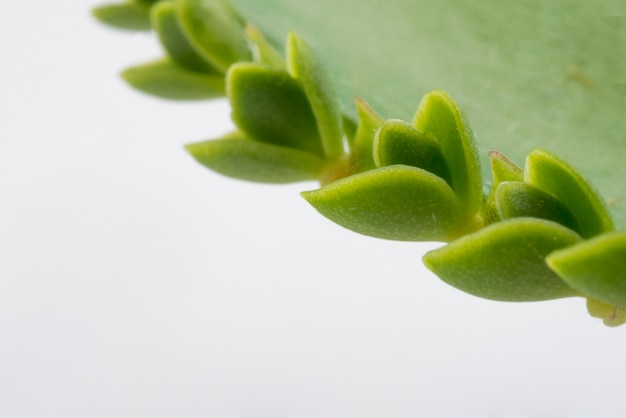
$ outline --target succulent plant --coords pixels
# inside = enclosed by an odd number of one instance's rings
[[[603,11],[585,1],[448,3],[402,0],[383,5],[371,0],[321,1],[247,0],[134,0],[95,9],[95,15],[105,23],[130,30],[155,30],[166,54],[163,58],[127,69],[122,76],[136,89],[167,99],[194,100],[228,96],[236,130],[217,139],[187,145],[186,149],[201,165],[227,176],[254,182],[283,183],[317,180],[321,187],[301,194],[319,213],[343,227],[368,236],[401,241],[440,241],[446,245],[423,256],[425,265],[448,284],[478,297],[506,301],[540,301],[568,297],[586,297],[589,312],[612,327],[626,322],[626,190],[621,182],[626,161],[626,74],[626,19],[619,17],[618,1],[603,2]],[[479,135],[476,141],[469,119]]]

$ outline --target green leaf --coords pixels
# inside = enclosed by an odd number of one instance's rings
[[[488,187],[490,187],[489,194],[485,205],[484,212],[485,223],[487,224],[499,221],[501,218],[496,207],[495,193],[498,187],[501,182],[510,181],[520,182],[523,181],[523,171],[505,156],[497,151],[491,151],[489,154],[489,159],[491,168],[492,180]]]
[[[450,184],[449,174],[444,157],[438,144],[434,137],[417,131],[414,127],[404,121],[391,119],[386,121],[380,126],[375,135],[374,146],[374,160],[377,166],[400,164],[408,165],[420,168],[437,175]]]
[[[626,308],[612,305],[591,298],[587,298],[587,309],[591,316],[603,319],[604,324],[608,326],[614,327],[622,325],[626,322]]]
[[[232,118],[235,123],[249,138],[264,142],[303,150],[320,156],[324,154],[320,140],[316,121],[307,97],[298,82],[283,70],[272,69],[249,63],[240,63],[232,66],[227,76],[227,89],[232,108]]]
[[[343,144],[342,117],[337,99],[333,88],[326,74],[325,70],[308,44],[295,33],[290,31],[287,42],[287,69],[292,76],[301,82],[316,119],[324,152],[327,158],[337,158],[343,154]]]
[[[516,165],[505,156],[497,151],[491,151],[489,155],[492,177],[493,185],[494,189],[500,182],[511,181],[522,182],[524,177],[523,170]]]
[[[567,283],[584,294],[605,303],[626,307],[626,231],[604,234],[600,236],[554,253],[549,256],[547,260],[548,265]]]
[[[348,144],[350,150],[352,150],[354,143],[358,127],[358,123],[350,118],[344,115],[342,124],[343,128]]]
[[[168,58],[166,58],[126,69],[122,74],[123,79],[135,88],[148,94],[167,99],[176,100],[201,100],[225,96],[224,77],[198,73],[187,70],[177,65]]]
[[[280,54],[265,38],[260,31],[250,24],[246,25],[246,35],[251,48],[254,63],[265,65],[269,67],[280,69],[286,69],[286,63]]]
[[[361,234],[386,239],[410,241],[447,241],[457,235],[463,227],[464,215],[460,202],[446,182],[436,175],[415,167],[395,165],[372,170],[347,177],[329,184],[317,190],[302,193],[303,197],[324,216],[344,227]]]
[[[530,217],[550,220],[560,224],[580,233],[573,215],[556,197],[528,183],[520,182],[503,182],[498,185],[495,194],[495,199],[496,209],[500,219],[506,219],[518,217]]]
[[[357,110],[357,115],[358,121],[356,130],[353,136],[348,135],[349,145],[351,152],[352,164],[354,173],[361,172],[372,169],[376,167],[373,157],[373,146],[375,133],[377,129],[385,120],[376,113],[366,101],[361,98],[357,97],[354,102]]]
[[[478,152],[469,126],[459,108],[449,95],[442,91],[433,91],[423,97],[414,120],[414,124],[417,130],[435,137],[443,153],[449,173],[452,188],[464,204],[467,212],[472,215],[478,210],[482,202],[482,181],[480,163],[478,157]]]
[[[240,134],[224,139],[213,140],[187,145],[186,149],[198,162],[214,171],[227,176],[243,180],[265,183],[288,183],[316,179],[320,176],[325,162],[319,157],[306,152],[250,140]]]
[[[152,26],[155,31],[158,35],[163,46],[172,60],[181,66],[189,70],[217,74],[221,73],[214,68],[204,59],[197,53],[187,39],[179,25],[174,4],[170,2],[160,2],[153,7],[150,11],[150,15]]]
[[[516,218],[490,225],[474,233],[458,239],[444,247],[427,253],[423,259],[425,265],[444,281],[457,288],[473,295],[489,299],[505,301],[539,301],[579,295],[546,265],[545,258],[555,250],[568,247],[580,241],[580,237],[569,229],[549,221],[530,218]]]
[[[244,31],[245,23],[228,1],[224,0],[176,0],[176,8],[182,29],[186,36],[197,52],[222,73],[226,73],[231,64],[240,61],[249,61],[251,57]]]
[[[146,31],[151,29],[149,13],[150,9],[149,3],[136,1],[128,1],[123,3],[103,5],[93,9],[92,13],[98,20],[107,25],[120,29],[136,31]]]
[[[470,120],[485,162],[490,150],[497,149],[519,165],[531,149],[540,146],[554,151],[588,177],[611,203],[611,210],[620,229],[626,227],[626,187],[622,184],[626,173],[626,142],[624,110],[626,105],[626,7],[624,0],[590,1],[586,0],[514,1],[483,0],[472,1],[395,0],[383,4],[377,0],[233,0],[233,4],[272,41],[283,44],[287,32],[294,29],[315,48],[331,77],[344,111],[357,118],[351,102],[360,95],[380,114],[409,121],[420,97],[435,87],[450,92]],[[485,178],[488,174],[488,164],[483,164]]]
[[[610,215],[602,199],[588,181],[570,165],[550,152],[540,149],[535,149],[528,155],[525,168],[525,180],[558,198],[573,214],[580,232],[583,237],[587,238],[613,230],[613,223]]]

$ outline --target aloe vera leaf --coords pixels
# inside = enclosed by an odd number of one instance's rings
[[[437,175],[450,184],[449,174],[445,159],[437,142],[433,136],[418,131],[412,126],[404,121],[391,119],[384,122],[378,129],[375,135],[373,157],[377,166],[401,164],[418,167]]]
[[[490,225],[472,234],[463,237],[443,247],[428,253],[423,257],[424,264],[445,282],[465,292],[484,298],[503,301],[539,301],[581,295],[568,285],[546,265],[545,258],[555,250],[568,247],[580,241],[581,237],[569,229],[550,221],[528,218],[515,218]]]
[[[332,78],[344,111],[356,116],[352,103],[354,96],[363,96],[380,114],[409,121],[420,97],[435,87],[448,91],[457,101],[471,122],[484,159],[489,150],[497,149],[518,164],[523,164],[526,154],[537,145],[553,150],[591,179],[611,204],[610,208],[619,227],[626,228],[626,189],[623,185],[626,156],[624,113],[626,104],[626,5],[623,0],[592,2],[585,0],[567,0],[502,2],[497,0],[483,0],[475,2],[412,0],[394,0],[383,5],[377,0],[263,0],[233,0],[234,5],[274,43],[283,43],[288,30],[296,30],[315,48]],[[488,165],[483,163],[484,175],[488,176]]]
[[[600,301],[626,308],[626,231],[605,234],[551,254],[547,260],[548,265],[568,284],[582,293]]]
[[[495,192],[495,202],[497,211],[500,219],[506,219],[518,217],[530,217],[544,219],[553,221],[580,233],[575,218],[565,205],[552,195],[528,183],[520,182],[502,182],[498,186]]]
[[[177,65],[169,57],[151,62],[131,67],[123,71],[122,76],[131,86],[145,93],[171,100],[202,100],[225,96],[225,85],[223,76],[198,73],[187,70]]]
[[[170,2],[160,2],[150,9],[150,16],[152,27],[158,35],[162,45],[172,60],[181,66],[189,70],[217,74],[221,73],[214,68],[203,58],[199,55],[188,41],[181,28],[176,15],[176,9],[174,3]]]
[[[96,7],[92,11],[93,16],[103,23],[116,28],[135,31],[147,31],[151,29],[150,18],[149,14],[150,8],[150,3],[137,1],[126,1],[126,2],[114,4],[108,4]]]
[[[228,1],[222,0],[176,0],[175,5],[181,27],[187,38],[196,51],[214,67],[224,74],[232,64],[239,61],[249,61],[251,57],[244,30],[245,22]]]
[[[458,234],[464,220],[464,214],[459,200],[446,182],[436,175],[415,167],[395,165],[380,168],[353,175],[331,183],[319,189],[302,193],[303,197],[320,213],[334,222],[357,233],[385,239],[409,241],[448,241]]]
[[[227,76],[227,89],[232,108],[232,118],[235,123],[249,138],[263,142],[300,149],[320,156],[324,155],[318,132],[316,120],[306,95],[302,89],[300,83],[293,79],[286,71],[272,69],[249,63],[240,63],[232,66]]]
[[[321,141],[326,157],[331,159],[339,157],[344,153],[343,144],[342,117],[336,95],[324,68],[313,51],[306,42],[295,33],[290,31],[287,42],[287,70],[293,77],[301,82],[316,119]]]
[[[265,38],[259,30],[249,23],[246,27],[246,36],[251,48],[254,63],[265,65],[272,68],[285,69],[286,67],[286,62],[280,54]]]
[[[448,94],[442,91],[433,91],[424,96],[415,116],[414,124],[418,131],[428,134],[434,135],[444,155],[451,185],[453,189],[465,206],[467,213],[474,214],[479,208],[482,202],[482,178],[478,153],[471,130],[465,118],[456,104]]]
[[[555,196],[569,209],[574,216],[580,232],[583,237],[587,238],[613,230],[613,223],[605,203],[590,183],[577,171],[570,165],[555,155],[545,150],[535,149],[527,157],[525,169],[525,180],[530,183]]]
[[[223,139],[211,140],[187,145],[186,150],[201,164],[216,172],[230,177],[248,181],[264,183],[289,183],[317,179],[320,175],[324,166],[324,161],[319,157],[309,153],[298,150],[250,140],[246,138],[240,133]]]

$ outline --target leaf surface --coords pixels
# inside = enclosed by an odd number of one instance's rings
[[[136,31],[147,31],[151,29],[149,12],[150,8],[150,2],[142,1],[129,1],[124,2],[104,5],[94,8],[93,15],[104,24],[121,29]]]
[[[622,231],[603,235],[557,252],[549,256],[548,263],[567,283],[589,296],[601,301],[626,308],[626,232]]]
[[[151,8],[150,15],[152,27],[159,37],[162,44],[170,57],[178,64],[190,70],[218,74],[220,73],[215,69],[204,59],[199,55],[188,41],[181,28],[176,15],[175,5],[170,2],[160,2]]]
[[[520,182],[503,182],[498,185],[495,192],[495,199],[496,209],[500,219],[507,219],[517,217],[531,217],[549,220],[560,224],[580,233],[576,221],[574,217],[564,204],[559,201],[556,197],[528,183]]]
[[[329,158],[339,157],[343,153],[342,132],[342,117],[336,95],[331,83],[327,77],[326,71],[320,62],[317,55],[303,39],[298,36],[294,31],[288,35],[287,46],[287,69],[292,76],[301,82],[316,119],[317,125],[325,155]]]
[[[505,301],[539,301],[578,295],[576,291],[559,278],[545,263],[545,258],[554,251],[577,243],[582,239],[574,232],[553,222],[529,218],[517,218],[490,225],[472,234],[463,237],[439,249],[427,253],[423,258],[425,265],[447,283],[470,294],[484,298]]]
[[[414,119],[414,124],[418,131],[434,136],[443,154],[449,174],[451,186],[463,202],[468,213],[472,214],[479,209],[482,199],[482,182],[480,165],[478,153],[472,132],[467,121],[455,102],[446,92],[435,90],[424,96],[420,104]]]
[[[255,64],[245,63],[240,63],[232,66],[227,77],[228,94],[232,108],[232,118],[235,123],[249,138],[268,143],[295,148],[323,156],[323,150],[316,121],[310,104],[300,84],[295,80],[284,70],[265,68]]]
[[[229,3],[221,0],[177,0],[175,4],[182,29],[187,38],[200,54],[217,69],[224,73],[232,63],[239,61],[249,61],[251,58],[245,35],[244,22],[237,12],[233,9]]]
[[[383,3],[377,0],[233,0],[233,4],[276,45],[283,45],[287,33],[294,29],[313,46],[331,75],[344,111],[356,116],[352,100],[359,95],[386,117],[410,120],[421,97],[435,87],[450,92],[471,122],[484,161],[490,150],[497,149],[520,165],[531,150],[538,146],[556,153],[576,167],[597,186],[603,196],[611,202],[611,209],[620,228],[626,227],[626,188],[622,186],[626,171],[626,58],[626,3],[622,0],[591,2],[587,0],[518,1],[506,2],[495,0],[461,1],[396,0]],[[485,176],[489,176],[488,164],[482,164]]]
[[[272,68],[283,69],[287,67],[284,59],[280,53],[267,41],[260,31],[250,24],[246,25],[246,34],[250,47],[254,63],[261,64]]]
[[[595,189],[579,172],[566,162],[547,151],[540,149],[535,149],[528,155],[524,172],[526,181],[557,197],[573,215],[582,236],[588,238],[613,230],[613,222],[604,202]]]
[[[374,152],[373,149],[374,138],[377,129],[385,120],[373,110],[369,104],[362,99],[357,97],[354,102],[357,113],[357,123],[353,135],[348,136],[349,145],[351,152],[352,163],[356,172],[365,171],[376,167],[373,157]],[[348,126],[345,121],[344,127]]]
[[[457,197],[444,180],[433,174],[418,168],[402,165],[392,165],[353,175],[329,184],[317,190],[302,193],[302,196],[324,216],[344,227],[362,234],[385,239],[412,241],[447,241],[457,234],[465,220],[463,210]]]
[[[181,67],[168,58],[166,58],[128,68],[122,73],[122,77],[135,88],[146,93],[167,99],[176,100],[201,100],[225,96],[224,76],[220,75],[213,75],[194,72]]]
[[[444,157],[438,144],[432,135],[427,135],[418,131],[406,122],[392,119],[385,122],[376,132],[373,155],[377,166],[383,166],[397,164],[409,165],[423,169],[439,176],[450,183],[448,171]]]
[[[253,141],[239,135],[239,136],[207,141],[186,146],[187,151],[200,163],[217,172],[227,176],[243,180],[265,183],[286,183],[317,179],[321,173],[324,163],[322,159],[312,154],[289,148]]]

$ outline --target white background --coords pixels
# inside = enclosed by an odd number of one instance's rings
[[[262,186],[226,179],[201,168],[183,151],[182,144],[217,136],[230,128],[226,102],[182,104],[154,99],[131,90],[116,76],[123,67],[161,55],[154,37],[113,31],[96,23],[89,14],[93,1],[58,0],[33,2],[5,1],[0,36],[0,349],[0,417],[38,417],[154,417],[285,418],[349,417],[590,417],[623,413],[626,328],[610,329],[588,316],[581,298],[523,305],[481,300],[452,289],[421,267],[420,257],[431,245],[389,242],[355,235],[320,217],[297,193],[316,185]]]

